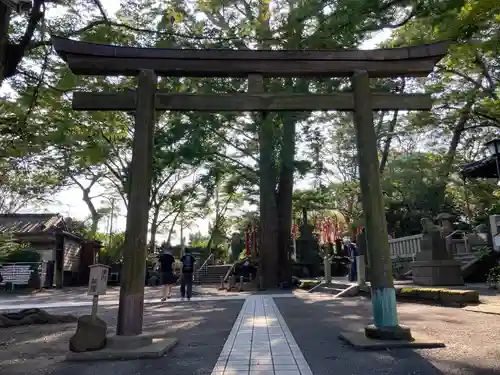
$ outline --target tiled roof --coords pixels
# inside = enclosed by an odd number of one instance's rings
[[[62,215],[48,213],[46,214],[0,214],[0,233],[9,232],[20,233],[41,232],[46,231],[52,228],[60,227],[62,229],[66,228]]]

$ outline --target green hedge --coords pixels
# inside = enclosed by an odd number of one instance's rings
[[[445,303],[457,303],[461,304],[474,303],[479,303],[479,294],[477,291],[469,290],[459,290],[443,288],[416,288],[410,287],[404,288],[396,288],[396,296],[403,298],[433,301]]]
[[[24,262],[37,263],[41,261],[41,256],[36,250],[26,249],[17,249],[10,252],[3,256],[1,260],[2,263],[13,263]]]

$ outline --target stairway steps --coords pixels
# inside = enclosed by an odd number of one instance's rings
[[[195,282],[202,284],[219,284],[221,277],[225,277],[227,273],[232,266],[233,265],[211,265],[202,270],[199,274],[195,276]]]

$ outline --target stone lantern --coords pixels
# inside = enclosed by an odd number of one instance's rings
[[[454,220],[454,215],[451,214],[446,212],[443,212],[438,214],[434,219],[440,223],[440,232],[443,238],[445,238],[449,235],[454,232],[452,222],[453,218]]]

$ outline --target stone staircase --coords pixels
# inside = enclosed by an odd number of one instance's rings
[[[197,271],[195,276],[195,280],[194,280],[196,284],[220,284],[221,277],[225,277],[227,273],[232,266],[231,264],[226,264],[222,265],[208,265],[204,267]]]

